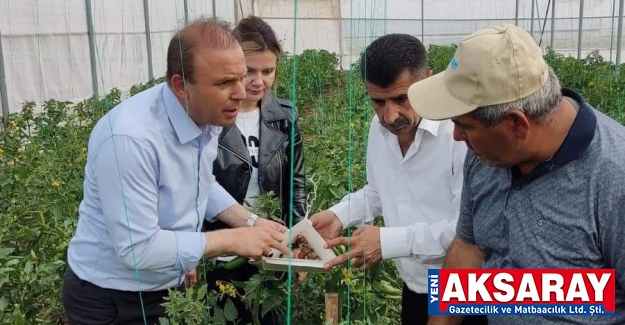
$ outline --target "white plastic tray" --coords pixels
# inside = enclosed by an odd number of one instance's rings
[[[312,227],[312,223],[308,220],[304,219],[290,229],[290,233],[285,234],[284,244],[288,244],[289,238],[294,238],[301,234],[306,240],[308,246],[316,252],[320,259],[315,260],[283,257],[280,257],[280,252],[274,249],[272,257],[262,258],[262,264],[264,269],[278,271],[287,271],[290,263],[292,271],[301,272],[326,272],[330,271],[323,268],[324,263],[336,257],[334,251],[323,247],[325,242],[316,230]]]
[[[296,272],[328,272],[332,269],[324,269],[324,261],[320,260],[298,259],[278,258],[264,258],[262,261],[262,265],[264,269],[268,270],[277,271],[288,271],[290,263],[291,267],[291,271]]]

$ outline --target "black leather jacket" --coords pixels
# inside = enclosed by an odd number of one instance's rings
[[[291,116],[292,104],[286,100],[276,98],[272,93],[268,92],[261,101],[259,133],[260,137],[258,179],[261,194],[273,191],[282,202],[282,219],[288,227],[289,221],[289,211],[291,168],[290,158],[291,154],[291,128],[294,128],[293,183],[293,224],[299,222],[305,215],[305,177],[302,138],[296,123],[292,123]],[[219,138],[218,154],[214,164],[214,174],[217,180],[233,197],[238,202],[243,204],[252,172],[249,153],[242,139],[242,135],[236,125],[231,125],[223,129]],[[207,230],[221,229],[228,226],[217,220],[216,222],[206,223]]]

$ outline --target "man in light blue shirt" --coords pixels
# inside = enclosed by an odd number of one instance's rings
[[[217,140],[222,127],[234,123],[240,103],[246,96],[242,81],[246,74],[246,65],[242,50],[225,24],[212,20],[198,20],[177,33],[170,42],[167,60],[167,83],[158,85],[132,97],[114,108],[97,123],[90,136],[84,186],[84,198],[79,207],[79,219],[75,235],[70,242],[68,252],[69,267],[64,279],[63,301],[71,324],[154,324],[165,314],[161,305],[168,289],[182,286],[188,272],[193,271],[203,257],[212,257],[227,253],[258,258],[270,254],[272,247],[288,254],[288,248],[281,243],[285,228],[271,221],[257,217],[238,204],[215,180],[211,170],[217,154]],[[237,228],[205,233],[200,232],[203,221],[217,218]]]

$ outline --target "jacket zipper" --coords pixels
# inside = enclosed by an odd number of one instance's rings
[[[283,161],[282,156],[282,149],[277,152],[278,156],[279,166],[279,173],[280,177],[278,186],[279,190],[278,197],[284,202],[284,186],[285,178],[288,178],[289,174],[285,177],[284,173],[283,164],[287,161]],[[288,220],[290,204],[289,205],[290,199],[290,192],[288,197],[286,199],[286,205],[283,204],[283,209],[288,211],[283,211],[282,215],[283,219],[285,225],[289,226],[289,220]],[[289,148],[289,146],[286,147]]]

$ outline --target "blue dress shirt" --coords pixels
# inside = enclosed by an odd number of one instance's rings
[[[201,230],[203,219],[210,220],[237,202],[215,181],[212,171],[217,152],[218,136],[222,128],[214,126],[198,127],[190,118],[167,84],[160,84],[128,99],[114,108],[98,121],[90,136],[84,184],[84,197],[79,207],[79,218],[76,232],[69,245],[68,264],[79,278],[104,288],[128,291],[154,291],[180,286],[186,272],[194,268],[202,258],[206,243]]]

